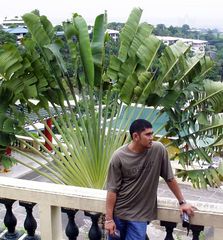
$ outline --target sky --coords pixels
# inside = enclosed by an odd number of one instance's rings
[[[126,22],[129,14],[134,7],[140,7],[143,11],[141,21],[145,21],[154,25],[161,23],[165,24],[167,26],[173,25],[174,26],[182,26],[183,24],[187,24],[191,27],[203,27],[212,29],[217,28],[223,31],[223,1],[221,0],[162,0],[86,0],[12,0],[6,0],[1,2],[0,17],[0,23],[5,17],[10,18],[16,16],[20,16],[37,8],[43,16],[45,14],[54,25],[59,24],[63,21],[71,18],[72,13],[77,13],[83,16],[88,24],[93,24],[96,16],[107,10],[108,16],[108,22]]]

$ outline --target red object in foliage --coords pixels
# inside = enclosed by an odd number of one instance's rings
[[[48,140],[52,143],[52,136],[50,132],[48,131],[46,127],[45,126],[44,133],[44,134]],[[52,128],[52,119],[50,118],[49,117],[46,121],[46,123],[51,130]],[[52,147],[50,145],[46,140],[45,143],[45,147],[50,151],[52,151]]]
[[[11,156],[11,151],[12,151],[10,147],[7,147],[5,153],[7,156]]]

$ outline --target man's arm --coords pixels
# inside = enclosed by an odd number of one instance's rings
[[[175,178],[173,178],[167,181],[166,182],[168,186],[178,200],[179,201],[181,214],[184,212],[188,212],[186,213],[191,216],[194,214],[195,207],[191,206],[193,205],[187,204],[185,200],[178,184]]]
[[[109,191],[107,192],[106,203],[106,213],[105,228],[108,232],[109,235],[113,235],[116,228],[116,226],[113,220],[113,214],[114,208],[116,201],[117,194],[115,192]]]
[[[167,184],[170,189],[178,200],[179,202],[184,201],[184,198],[177,182],[175,178],[173,178],[171,179],[166,181]]]

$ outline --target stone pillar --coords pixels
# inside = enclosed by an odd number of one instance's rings
[[[52,240],[61,240],[62,238],[62,229],[61,212],[61,208],[59,207],[51,206],[44,204],[39,204],[40,222],[41,239]]]

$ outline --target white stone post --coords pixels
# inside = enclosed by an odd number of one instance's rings
[[[44,204],[39,204],[40,222],[41,239],[44,240],[61,240],[62,238],[62,229],[61,212],[61,208]]]

